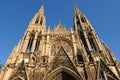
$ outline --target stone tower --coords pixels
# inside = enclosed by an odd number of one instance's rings
[[[38,12],[30,22],[27,29],[24,34],[23,38],[13,50],[10,55],[0,75],[1,80],[120,80],[120,69],[119,64],[111,51],[105,43],[99,39],[95,31],[92,26],[83,13],[82,14],[76,5],[75,4],[74,11],[74,26],[73,24],[74,29],[70,28],[69,30],[67,29],[61,24],[59,23],[52,31],[49,27],[46,31],[46,19],[44,15],[44,6],[42,6]]]

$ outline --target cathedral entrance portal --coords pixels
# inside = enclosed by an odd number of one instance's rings
[[[76,80],[74,77],[69,74],[65,72],[60,72],[62,73],[59,73],[50,80]]]
[[[84,80],[80,78],[77,74],[70,70],[66,68],[57,68],[57,69],[50,73],[51,74],[47,76],[44,80]]]

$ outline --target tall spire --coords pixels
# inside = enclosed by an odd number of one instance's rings
[[[39,44],[40,42],[40,38],[38,34],[42,34],[46,29],[46,19],[44,15],[44,6],[43,4],[37,13],[36,13],[29,25],[27,31],[26,29],[25,35],[23,39],[24,43],[22,48],[22,52],[34,52],[39,48],[37,47],[36,49],[36,44]],[[37,41],[38,39],[38,43]]]
[[[75,3],[74,5],[74,14],[76,15],[81,13],[79,9]]]
[[[44,15],[44,5],[42,5],[38,12],[39,14]]]
[[[39,29],[41,26],[42,29],[46,29],[46,19],[44,15],[44,5],[42,5],[38,12],[37,12],[30,23],[31,24],[38,24]]]
[[[97,35],[92,26],[85,15],[84,14],[80,12],[79,8],[75,5],[74,9],[75,13],[74,20],[74,26],[75,30],[79,35],[79,37],[81,41],[84,46],[86,51],[88,54],[89,55],[91,54],[89,53],[96,51],[97,52],[98,51],[102,51],[102,49],[101,44]],[[92,57],[89,57],[89,60],[92,61]]]

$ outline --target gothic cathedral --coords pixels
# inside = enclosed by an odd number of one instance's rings
[[[116,58],[109,48],[104,42],[99,39],[95,31],[90,23],[84,14],[80,12],[80,11],[76,5],[74,7],[74,19],[73,17],[74,26],[73,24],[74,29],[70,28],[71,29],[66,29],[63,25],[59,23],[52,31],[50,28],[46,29],[46,18],[44,14],[44,6],[41,6],[40,10],[38,12],[30,22],[27,29],[24,34],[23,38],[13,50],[4,66],[0,75],[1,80],[120,80],[120,65],[117,61]]]

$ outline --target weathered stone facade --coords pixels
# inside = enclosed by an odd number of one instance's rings
[[[8,59],[0,75],[1,80],[120,80],[120,66],[115,57],[111,51],[105,43],[99,39],[95,31],[92,26],[83,13],[82,14],[76,5],[75,4],[74,11],[75,15],[74,16],[74,29],[70,28],[68,31],[63,25],[59,23],[52,31],[49,27],[46,31],[46,19],[44,15],[44,6],[42,6],[38,12],[30,22],[22,40],[13,50]]]

